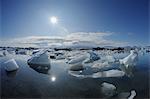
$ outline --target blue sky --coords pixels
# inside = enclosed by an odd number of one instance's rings
[[[148,45],[149,36],[148,27],[148,4],[149,4],[148,0],[1,0],[1,27],[1,37],[7,39],[30,36],[57,36],[68,35],[62,30],[65,29],[70,33],[86,32],[90,32],[94,33],[99,32],[112,33],[112,35],[105,38],[106,40],[110,40],[123,42],[127,42],[132,45]],[[58,20],[58,24],[54,27],[50,22],[48,18],[52,16],[57,16]]]

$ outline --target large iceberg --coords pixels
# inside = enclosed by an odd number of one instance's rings
[[[14,71],[18,69],[19,67],[14,59],[11,59],[9,60],[5,62],[4,61],[5,70],[8,71]]]

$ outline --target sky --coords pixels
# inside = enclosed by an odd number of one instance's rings
[[[65,41],[69,37],[73,35],[75,40],[82,41],[82,39],[89,41],[90,37],[95,42],[109,42],[108,45],[112,42],[114,42],[114,45],[119,43],[121,45],[150,45],[149,39],[150,37],[148,29],[149,19],[149,0],[1,0],[1,39],[9,40],[17,38],[24,38],[35,37],[37,40],[36,36],[39,37],[65,37]],[[51,16],[56,16],[58,20],[58,23],[54,25],[49,20]]]

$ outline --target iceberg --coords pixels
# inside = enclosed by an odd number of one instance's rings
[[[92,67],[95,68],[101,69],[106,67],[110,67],[110,64],[106,61],[104,62],[100,62],[94,63]]]
[[[114,63],[116,60],[113,56],[109,55],[107,57],[106,55],[106,60],[111,63]]]
[[[31,64],[36,65],[50,65],[50,59],[47,51],[43,51],[45,52],[36,53],[38,54],[32,56],[27,62],[27,63],[33,65]]]
[[[84,69],[84,67],[82,63],[83,62],[79,62],[77,63],[71,64],[70,70],[73,71],[79,71]]]
[[[87,53],[90,55],[86,55],[89,57],[84,61],[84,63],[88,63],[96,61],[100,59],[99,55],[91,51]]]
[[[101,92],[105,95],[110,97],[116,95],[117,94],[116,87],[112,84],[105,82],[101,84]]]
[[[30,67],[36,71],[40,73],[48,74],[49,68],[50,70],[51,63],[50,62],[50,58],[48,54],[47,50],[45,51],[41,51],[34,54],[33,55],[27,62]]]
[[[11,54],[6,50],[4,50],[3,53],[4,56],[7,56]]]
[[[5,62],[4,61],[5,70],[8,71],[14,71],[18,69],[19,67],[14,59],[11,59],[9,60]]]
[[[0,57],[3,57],[4,56],[2,51],[0,51]]]
[[[79,77],[84,78],[101,78],[114,77],[121,77],[125,75],[125,73],[124,72],[119,70],[114,69],[112,70],[111,70],[99,72],[93,73],[95,72],[91,73],[85,72],[85,71],[82,73],[79,71],[76,72],[70,71],[68,73],[73,76],[77,77],[81,78]]]
[[[92,78],[96,78],[105,77],[121,77],[125,75],[125,72],[119,70],[113,69],[114,70],[110,70],[101,72],[94,73],[92,76]]]
[[[121,59],[119,60],[120,64],[126,65],[125,66],[127,69],[129,66],[133,66],[137,64],[136,63],[138,59],[138,54],[135,50],[131,50],[129,55],[123,59]]]
[[[80,56],[72,58],[69,62],[68,60],[68,64],[72,64],[81,63],[86,59],[87,59],[87,55],[80,55]]]
[[[128,98],[129,99],[134,99],[134,98],[136,95],[136,93],[134,89],[133,91],[132,89],[131,94]]]

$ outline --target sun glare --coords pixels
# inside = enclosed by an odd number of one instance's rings
[[[50,20],[52,24],[56,24],[58,21],[57,17],[53,16],[54,17],[50,17]]]

